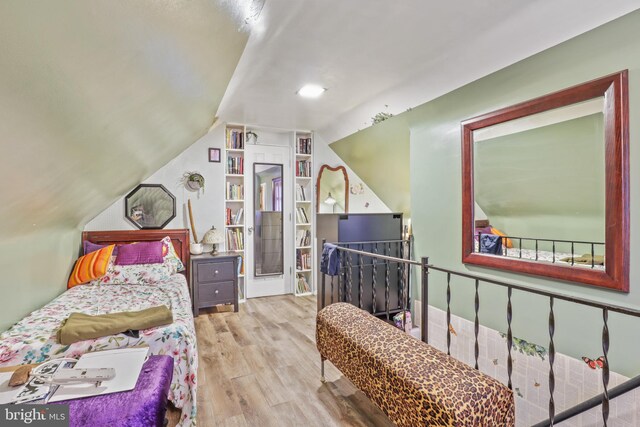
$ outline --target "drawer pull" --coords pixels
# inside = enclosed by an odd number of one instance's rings
[[[217,294],[219,293],[219,290],[216,289],[214,293]]]
[[[216,274],[219,274],[219,270],[215,270],[214,273],[214,274],[218,275]]]

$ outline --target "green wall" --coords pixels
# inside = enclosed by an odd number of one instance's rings
[[[636,308],[640,308],[640,266],[634,261],[640,249],[640,223],[638,219],[640,196],[637,167],[640,162],[640,151],[636,150],[640,140],[640,117],[637,112],[640,107],[640,12],[635,12],[506,68],[402,114],[330,145],[374,190],[385,203],[398,199],[397,193],[408,187],[404,180],[404,163],[410,158],[410,206],[417,256],[428,256],[431,263],[439,266],[505,280],[524,285]],[[461,259],[461,143],[460,122],[469,118],[619,71],[629,68],[630,88],[630,143],[631,253],[630,292],[626,294],[571,283],[554,281],[462,264]],[[594,358],[602,354],[601,343],[602,315],[598,310],[577,308],[562,302],[556,302],[556,350],[577,357],[584,355]],[[640,320],[628,320],[612,313],[609,318],[611,338],[610,361],[613,370],[628,375],[640,374],[640,344],[636,332],[640,326]],[[549,340],[547,324],[549,301],[544,298],[514,292],[513,303],[514,308],[513,331],[516,336],[548,347]],[[485,284],[480,287],[480,322],[497,330],[506,330],[506,291]],[[473,281],[454,279],[452,283],[452,311],[469,319],[473,318]],[[430,276],[430,304],[445,309],[445,276],[434,271]],[[410,152],[406,153],[401,144],[406,133],[410,134]],[[415,286],[413,296],[419,298],[419,286]],[[579,180],[585,178],[582,172],[574,179]]]
[[[33,310],[39,308],[57,296],[65,290],[67,281],[80,247],[81,232],[74,227],[42,230],[23,236],[3,239],[0,243],[0,268],[2,275],[0,282],[0,291],[3,298],[0,313],[0,330],[4,330]]]
[[[475,200],[485,213],[493,226],[512,236],[554,239],[604,242],[605,221],[604,144],[603,115],[599,113],[525,131],[480,141],[474,144],[474,184]],[[577,252],[588,253],[591,248],[585,245],[576,248]],[[534,248],[534,242],[525,240],[522,247]],[[570,245],[558,249],[565,252],[570,251]],[[543,250],[552,250],[549,243]]]
[[[504,69],[405,113],[410,129],[410,178],[412,219],[418,256],[427,256],[436,265],[508,280],[530,286],[632,307],[640,308],[640,268],[636,261],[640,248],[640,223],[638,219],[640,196],[637,167],[640,162],[640,151],[636,149],[640,141],[640,12],[635,12]],[[626,294],[589,287],[465,265],[461,263],[461,146],[460,121],[618,71],[629,68],[630,90],[630,131],[631,263],[630,292]],[[602,354],[601,346],[602,314],[595,309],[580,309],[558,301],[556,308],[556,342],[558,351],[578,357],[584,355],[592,357]],[[611,369],[629,375],[640,372],[640,342],[637,338],[640,320],[623,320],[619,315],[610,315],[611,343]],[[545,298],[529,296],[514,292],[514,332],[516,336],[547,346],[549,341],[547,325],[549,301]],[[506,291],[481,284],[481,322],[496,329],[506,330]],[[473,283],[468,280],[453,280],[453,310],[459,314],[471,319],[473,314]],[[434,273],[430,275],[430,303],[445,308],[445,279],[442,274]]]

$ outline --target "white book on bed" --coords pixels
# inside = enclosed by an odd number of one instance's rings
[[[74,367],[75,368],[114,368],[116,372],[115,378],[111,380],[102,382],[97,388],[95,384],[79,384],[60,386],[55,392],[49,401],[55,402],[132,390],[135,386],[149,351],[149,347],[136,347],[132,348],[126,348],[93,352],[82,355]]]

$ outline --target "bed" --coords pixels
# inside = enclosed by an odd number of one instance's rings
[[[500,256],[519,259],[552,263],[582,268],[601,270],[605,270],[604,257],[600,263],[594,260],[593,264],[589,261],[582,263],[576,262],[572,263],[571,258],[579,259],[585,256],[589,256],[588,252],[592,250],[590,245],[593,245],[596,257],[602,250],[603,243],[593,242],[577,242],[573,245],[574,253],[572,254],[570,250],[571,246],[570,242],[558,240],[527,238],[515,238],[505,235],[502,239],[502,248]],[[538,249],[519,248],[523,243],[531,245],[537,240],[540,242]],[[474,251],[479,253],[479,247],[477,237],[474,244]],[[511,239],[514,247],[508,248],[506,244],[506,239]],[[552,242],[556,242],[556,251],[549,250],[552,246]],[[489,235],[493,233],[482,233],[482,235]]]
[[[174,274],[168,280],[152,285],[128,284],[92,284],[73,287],[40,309],[33,312],[0,335],[0,366],[43,362],[52,358],[75,357],[87,352],[115,348],[148,345],[152,355],[171,355],[174,360],[174,372],[168,399],[181,411],[179,427],[195,425],[196,413],[196,376],[198,359],[190,290],[187,279],[189,264],[189,239],[187,230],[140,230],[134,231],[83,232],[83,239],[100,244],[129,243],[137,241],[154,241],[169,235],[178,255],[187,269],[183,274]],[[165,304],[172,310],[174,322],[170,325],[140,331],[138,338],[120,334],[75,343],[67,346],[57,343],[56,332],[62,322],[74,311],[93,315],[126,311],[134,311]]]

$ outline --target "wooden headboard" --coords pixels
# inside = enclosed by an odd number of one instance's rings
[[[167,236],[171,238],[172,243],[177,253],[186,268],[183,273],[186,277],[190,292],[191,292],[190,279],[190,255],[189,248],[190,244],[189,235],[189,230],[185,229],[162,229],[158,230],[155,229],[151,230],[120,230],[98,231],[82,231],[82,241],[86,240],[98,244],[124,244],[145,241],[158,241]]]

